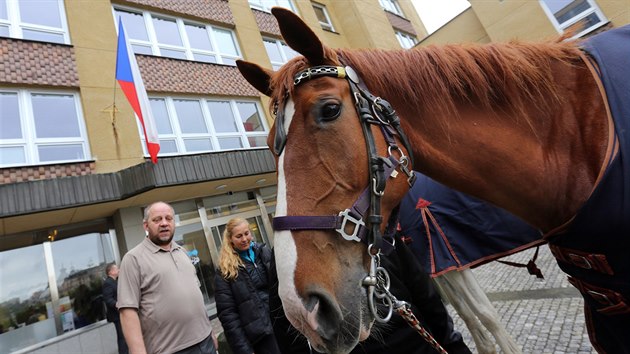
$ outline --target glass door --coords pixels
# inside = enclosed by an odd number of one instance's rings
[[[185,248],[195,268],[206,307],[208,315],[211,316],[216,314],[216,304],[214,298],[214,285],[215,266],[212,257],[212,253],[210,249],[196,205],[194,201],[186,201],[172,204],[176,213],[175,218],[176,224],[176,228],[173,240],[178,244]]]
[[[189,227],[177,227],[174,239],[176,242],[186,249],[191,260],[197,271],[197,275],[206,306],[209,315],[216,313],[216,306],[214,298],[214,279],[215,269],[205,237],[201,223],[196,223]]]
[[[48,231],[6,236],[2,246],[29,238],[33,244],[0,251],[0,353],[12,353],[63,334],[95,323],[104,319],[102,296],[102,285],[106,265],[115,260],[112,240],[115,236],[114,230],[105,231],[108,223],[83,223],[54,229],[54,233]],[[41,237],[47,237],[47,241],[40,241]],[[96,232],[82,233],[84,230]]]

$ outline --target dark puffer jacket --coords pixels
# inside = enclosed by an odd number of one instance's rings
[[[245,262],[246,266],[239,269],[239,274],[235,280],[227,281],[218,270],[215,277],[215,294],[218,316],[222,325],[228,342],[234,354],[244,353],[249,354],[254,353],[254,345],[264,337],[268,335],[274,335],[269,314],[268,289],[268,275],[271,259],[271,250],[263,244],[254,244],[252,248],[255,255],[255,264]]]

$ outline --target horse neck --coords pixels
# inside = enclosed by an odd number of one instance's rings
[[[607,147],[609,128],[605,118],[606,108],[593,77],[583,62],[559,60],[550,60],[554,92],[522,92],[513,88],[506,90],[505,94],[516,95],[509,102],[525,102],[521,109],[512,111],[511,107],[479,106],[456,94],[450,96],[451,108],[426,106],[426,102],[445,102],[442,98],[433,96],[435,91],[408,90],[411,86],[423,87],[428,82],[435,82],[439,77],[423,75],[422,69],[407,73],[409,82],[402,93],[397,80],[382,80],[374,89],[375,93],[390,101],[399,114],[404,129],[410,139],[415,159],[415,169],[444,184],[495,204],[513,213],[543,231],[548,231],[568,221],[590,195],[600,173]],[[550,97],[557,97],[554,101],[545,100]],[[416,102],[425,102],[425,106],[419,106]]]

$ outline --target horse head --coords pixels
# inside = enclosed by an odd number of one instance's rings
[[[380,249],[387,244],[387,224],[392,212],[408,189],[412,174],[408,150],[395,113],[386,101],[371,95],[351,68],[344,66],[343,59],[333,50],[324,46],[317,36],[297,15],[285,9],[275,8],[271,11],[276,18],[286,43],[304,57],[294,58],[275,73],[252,63],[238,60],[237,65],[243,76],[260,92],[271,97],[271,108],[277,117],[267,142],[276,154],[278,186],[274,239],[280,295],[287,317],[293,325],[307,337],[317,351],[344,354],[369,336],[375,316],[373,303],[368,300],[370,274],[374,275],[374,262]]]

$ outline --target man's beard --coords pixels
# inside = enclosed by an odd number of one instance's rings
[[[155,244],[159,246],[162,246],[170,244],[174,235],[173,233],[170,234],[167,239],[163,239],[160,235],[159,232],[157,235],[151,236],[149,237],[151,241]]]

